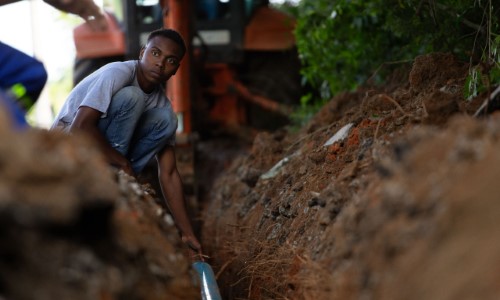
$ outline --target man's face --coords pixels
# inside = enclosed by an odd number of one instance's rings
[[[179,67],[182,56],[182,52],[181,48],[177,43],[170,39],[162,36],[156,36],[149,41],[145,47],[141,50],[139,58],[140,58],[140,66],[146,81],[153,83],[162,83],[169,79],[173,75],[174,75]]]

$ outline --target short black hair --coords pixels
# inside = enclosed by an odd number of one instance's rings
[[[186,46],[183,37],[176,31],[172,29],[165,28],[161,28],[151,32],[148,36],[147,41],[148,42],[155,37],[160,36],[165,37],[170,39],[180,46],[183,56],[186,52]]]

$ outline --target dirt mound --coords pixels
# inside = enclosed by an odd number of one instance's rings
[[[497,283],[500,240],[494,221],[499,217],[497,186],[494,182],[498,176],[500,118],[481,120],[471,118],[481,99],[466,104],[462,91],[468,66],[449,54],[435,53],[416,58],[405,82],[396,88],[366,88],[336,96],[298,133],[279,132],[263,133],[256,137],[249,155],[237,159],[226,173],[219,177],[211,192],[210,204],[204,213],[203,242],[210,254],[226,299],[461,299],[469,298],[496,299],[500,293]]]
[[[116,173],[109,169],[93,145],[82,137],[70,136],[42,130],[15,131],[10,129],[4,116],[0,116],[0,253],[0,298],[7,299],[199,299],[199,290],[194,281],[175,227],[147,189],[122,172]]]

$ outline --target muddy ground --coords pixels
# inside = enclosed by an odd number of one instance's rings
[[[397,73],[383,87],[361,88],[355,92],[337,95],[303,128],[296,132],[279,131],[259,134],[246,155],[240,156],[215,182],[207,208],[204,212],[203,243],[211,259],[225,299],[498,299],[500,295],[500,196],[500,118],[494,113],[478,118],[472,117],[487,94],[467,103],[464,99],[462,90],[469,67],[449,54],[436,53],[416,58],[408,70]]]
[[[158,202],[150,185],[141,185],[133,178],[120,171],[116,172],[108,167],[94,145],[84,138],[36,129],[21,131],[11,130],[5,116],[0,112],[0,299],[11,300],[35,299],[39,300],[64,299],[86,300],[139,299],[199,299],[200,291],[172,220]]]
[[[478,117],[472,117],[487,94],[467,103],[462,97],[468,67],[449,54],[436,53],[416,58],[412,65],[396,74],[381,87],[363,87],[354,92],[337,95],[305,126],[297,131],[285,129],[259,133],[248,145],[244,142],[199,143],[199,161],[206,163],[199,169],[201,232],[203,246],[216,273],[223,299],[498,299],[500,295],[500,184],[500,117],[494,112]],[[82,137],[68,136],[36,129],[23,132],[10,129],[4,116],[0,116],[0,299],[199,299],[199,289],[184,248],[170,217],[160,203],[153,187],[108,168],[90,143]]]

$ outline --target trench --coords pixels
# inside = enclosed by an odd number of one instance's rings
[[[185,191],[201,195],[191,204],[204,251],[216,274],[223,299],[497,299],[500,244],[498,194],[500,121],[496,113],[479,118],[470,118],[485,99],[460,104],[461,91],[455,88],[463,82],[466,68],[449,55],[439,53],[418,58],[409,76],[399,76],[390,86],[379,90],[361,90],[336,96],[303,128],[296,132],[261,132],[244,141],[242,152],[233,136],[213,144],[201,139],[194,159],[203,165],[192,179],[199,183],[196,189]],[[193,284],[192,268],[174,224],[153,193],[154,189],[109,168],[88,139],[35,129],[24,132],[11,130],[5,116],[0,114],[0,298],[9,299],[199,299],[201,290]],[[326,143],[348,124],[353,124],[344,140],[331,144]],[[261,177],[283,160],[287,162],[277,173]]]

